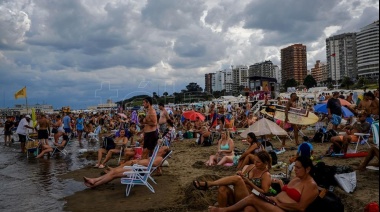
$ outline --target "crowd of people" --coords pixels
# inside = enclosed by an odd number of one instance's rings
[[[29,131],[37,132],[37,138],[40,142],[41,151],[37,158],[46,156],[56,148],[62,148],[75,137],[79,144],[86,141],[90,142],[89,135],[100,126],[99,136],[101,141],[95,168],[105,169],[106,174],[98,178],[83,177],[85,185],[91,188],[101,185],[122,176],[125,171],[124,166],[133,164],[146,165],[150,162],[150,157],[156,145],[162,145],[154,164],[160,164],[170,149],[171,144],[184,138],[195,138],[197,144],[201,146],[212,146],[216,152],[205,159],[205,166],[228,165],[237,166],[237,175],[206,182],[194,181],[194,187],[203,191],[213,186],[218,186],[218,204],[220,208],[210,206],[209,211],[269,211],[305,210],[308,206],[319,194],[317,185],[311,176],[313,147],[309,142],[311,137],[303,137],[304,143],[298,143],[298,130],[299,126],[295,123],[289,123],[288,114],[289,108],[299,107],[297,94],[293,93],[286,102],[285,119],[280,126],[290,125],[294,133],[295,143],[298,147],[297,155],[294,159],[295,178],[285,185],[281,180],[271,177],[272,158],[260,141],[267,139],[263,137],[258,138],[253,132],[247,134],[247,148],[239,154],[235,153],[234,136],[238,128],[247,128],[263,117],[251,110],[252,106],[248,99],[245,103],[224,105],[211,103],[202,107],[183,107],[167,108],[164,104],[160,103],[157,110],[153,107],[153,100],[150,96],[143,100],[144,111],[129,111],[71,114],[49,116],[45,114],[38,114],[36,126],[29,126],[31,117],[27,115],[22,118],[17,125],[12,121],[12,117],[7,117],[4,130],[5,146],[11,142],[12,128],[16,127],[22,152],[26,152],[25,145]],[[358,142],[359,137],[354,133],[366,133],[370,132],[371,123],[379,118],[379,91],[365,93],[362,101],[353,103],[352,95],[345,97],[338,92],[334,92],[330,95],[321,94],[319,101],[326,101],[328,113],[320,116],[320,121],[325,121],[327,125],[331,125],[331,129],[345,131],[346,135],[338,135],[331,138],[331,142],[333,151],[346,153],[349,143]],[[342,98],[353,104],[348,108],[353,111],[356,117],[350,117],[347,123],[342,125],[342,111],[340,102]],[[120,154],[122,159],[117,168],[107,167],[107,163],[114,154]],[[359,169],[363,170],[369,160],[378,155],[378,146],[371,149],[370,158],[365,160]],[[268,196],[269,200],[265,201],[250,192],[253,189]],[[141,146],[143,150],[142,155],[136,158],[136,147]],[[185,117],[184,113],[190,111],[196,113],[194,117]],[[273,189],[273,183],[278,183],[280,189]],[[277,104],[283,104],[284,99],[279,98]],[[109,146],[104,141],[109,141],[114,144]]]

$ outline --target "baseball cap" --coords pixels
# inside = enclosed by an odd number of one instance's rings
[[[25,118],[31,118],[31,116],[30,115],[26,115]]]

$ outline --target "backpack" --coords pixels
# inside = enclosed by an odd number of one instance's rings
[[[327,191],[324,197],[322,197],[318,196],[306,209],[305,212],[322,212],[320,211],[327,212],[344,212],[344,206],[340,198],[333,193],[334,192]]]
[[[103,141],[103,145],[102,147],[108,151],[108,150],[113,149],[116,147],[116,146],[113,139],[110,137],[105,137]]]
[[[319,129],[315,134],[312,139],[312,142],[322,143],[324,134],[323,131],[323,129]]]
[[[331,138],[338,135],[338,133],[334,130],[332,129],[328,131],[324,134],[324,141],[325,143],[330,142]]]
[[[331,166],[327,165],[323,162],[318,162],[314,167],[314,168],[312,171],[311,175],[318,186],[328,189],[331,185],[335,186],[337,184],[335,179],[334,176],[336,173],[337,167],[335,166]]]

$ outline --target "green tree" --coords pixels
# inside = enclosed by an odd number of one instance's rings
[[[304,85],[305,85],[307,89],[317,86],[317,82],[316,81],[312,76],[313,75],[307,75],[307,76],[304,80],[303,86]]]
[[[192,83],[188,83],[190,84],[186,86],[187,91],[190,92],[196,92],[203,91],[203,90],[197,83],[193,82],[190,82]]]
[[[289,87],[297,87],[298,86],[298,82],[293,78],[292,79],[288,79],[285,83],[284,87],[287,89]]]
[[[353,85],[354,84],[351,78],[349,77],[344,77],[341,84],[341,87],[345,87],[346,89],[350,89],[350,85]]]

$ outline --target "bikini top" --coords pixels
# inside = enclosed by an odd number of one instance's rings
[[[229,150],[230,148],[229,144],[228,143],[225,145],[220,145],[220,149],[223,150]]]
[[[296,201],[297,202],[299,202],[301,198],[301,193],[300,195],[299,191],[294,188],[290,188],[286,185],[285,184],[282,188],[282,191],[285,191],[289,197]]]

